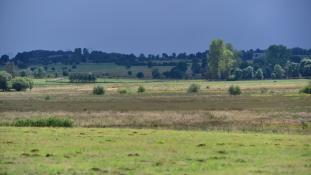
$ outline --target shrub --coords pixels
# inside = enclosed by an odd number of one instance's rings
[[[308,127],[308,123],[304,121],[301,121],[301,126],[303,130],[307,129]]]
[[[32,89],[33,85],[33,81],[32,83],[31,79],[21,77],[17,77],[11,80],[12,88],[16,90],[16,91],[20,91],[24,90],[23,91],[29,88],[30,89]]]
[[[140,93],[144,93],[145,92],[145,88],[143,86],[139,86],[137,92]]]
[[[241,93],[240,87],[238,86],[231,85],[228,90],[229,94],[232,95],[240,95]]]
[[[13,124],[13,126],[20,127],[72,127],[73,125],[73,121],[68,119],[52,118],[47,118],[45,119],[20,119],[16,120]]]
[[[46,95],[45,98],[46,102],[48,100],[50,100],[50,96],[48,95]]]
[[[101,86],[95,86],[93,89],[93,94],[97,95],[101,95],[105,94],[105,89]]]
[[[309,84],[299,91],[302,93],[311,94],[311,82],[309,82]]]
[[[127,92],[127,90],[125,89],[120,89],[118,90],[119,94],[126,94]]]
[[[268,89],[263,87],[264,88],[260,88],[261,95],[262,94],[269,92],[268,91]]]
[[[198,93],[200,90],[200,85],[196,84],[191,84],[188,89],[187,92],[190,93]]]

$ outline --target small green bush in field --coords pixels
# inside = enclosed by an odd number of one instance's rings
[[[311,94],[311,82],[309,82],[309,84],[299,91],[302,93]]]
[[[187,92],[190,93],[198,93],[200,90],[200,85],[196,84],[191,84],[188,89]]]
[[[136,91],[139,93],[144,93],[145,92],[145,88],[143,86],[139,86],[138,90]]]
[[[45,119],[20,119],[16,120],[13,124],[13,126],[20,127],[72,127],[73,125],[73,121],[68,119],[52,118],[47,118]]]
[[[104,87],[100,86],[97,86],[93,88],[93,94],[97,95],[101,95],[105,94],[105,90]]]
[[[228,90],[229,94],[232,95],[240,95],[241,93],[240,87],[238,86],[231,85]]]
[[[126,89],[119,89],[118,92],[120,94],[127,94],[128,93]]]

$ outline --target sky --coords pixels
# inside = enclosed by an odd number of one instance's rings
[[[207,50],[211,41],[216,38],[220,38],[232,44],[236,49],[265,48],[272,44],[281,44],[291,47],[311,48],[311,0],[0,0],[0,54],[8,54],[12,56],[18,52],[40,49],[55,50],[72,50],[76,48],[87,48],[91,50],[101,50],[107,52],[158,54],[162,53],[183,52],[190,53]]]

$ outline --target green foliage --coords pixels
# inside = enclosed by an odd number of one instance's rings
[[[217,39],[212,41],[209,49],[208,62],[208,74],[211,79],[227,79],[231,70],[234,66],[237,61],[237,55],[233,49],[232,45],[228,44],[224,44],[226,43],[221,39]]]
[[[299,65],[298,63],[288,62],[286,66],[286,69],[287,77],[293,78],[291,77],[299,77]]]
[[[200,85],[196,84],[191,84],[188,89],[187,92],[190,93],[198,93],[200,90]]]
[[[300,72],[302,76],[309,77],[311,76],[311,59],[310,59],[304,58],[306,59],[301,60],[299,67],[300,67]]]
[[[144,93],[145,92],[145,88],[143,86],[139,86],[137,92],[140,93]]]
[[[161,74],[159,70],[160,69],[153,69],[152,72],[152,78],[155,79],[160,79],[161,78]]]
[[[66,77],[69,75],[68,71],[64,70],[62,73],[63,76]]]
[[[309,84],[299,91],[302,93],[311,94],[311,82],[309,82]]]
[[[52,118],[47,118],[45,119],[20,119],[16,120],[13,124],[13,126],[20,127],[72,127],[73,125],[73,121],[68,119]]]
[[[233,73],[235,80],[239,80],[243,79],[243,72],[240,68],[236,68],[235,70],[234,68],[234,75]]]
[[[105,94],[105,90],[103,86],[95,86],[93,89],[93,94],[96,95],[101,95]]]
[[[301,126],[303,130],[307,129],[308,127],[308,123],[304,121],[301,121]]]
[[[94,74],[92,73],[72,73],[74,74],[70,74],[69,79],[71,83],[94,83],[96,80],[96,78]]]
[[[32,89],[33,87],[33,83],[31,79],[23,77],[16,77],[12,79],[11,82],[12,88],[16,90],[17,91],[23,91],[27,89]]]
[[[186,77],[186,72],[188,68],[188,66],[186,62],[178,62],[178,64],[169,71],[167,72],[162,73],[168,78],[177,79],[182,79]]]
[[[12,78],[11,74],[10,74],[5,71],[0,71],[0,90],[6,91],[9,90],[9,82]]]
[[[50,96],[48,95],[46,95],[45,98],[46,101],[50,100]]]
[[[273,78],[281,79],[279,78],[284,78],[285,76],[285,70],[278,64],[277,63],[274,67],[273,73],[273,75],[274,73]]]
[[[201,67],[199,63],[199,60],[197,58],[193,58],[195,59],[192,59],[192,63],[191,70],[193,75],[199,74],[201,71]]]
[[[264,79],[264,77],[262,69],[258,68],[260,69],[257,69],[256,73],[255,71],[255,78],[260,80]]]
[[[232,95],[240,95],[241,93],[240,87],[238,86],[231,85],[228,90],[229,94]]]
[[[118,92],[120,94],[127,94],[129,92],[125,89],[119,89]]]
[[[144,78],[144,73],[142,72],[138,72],[136,75],[136,77],[140,79]]]
[[[243,79],[253,79],[254,75],[254,71],[252,66],[249,66],[243,69]]]
[[[46,72],[44,68],[43,67],[39,67],[35,70],[34,70],[33,74],[35,78],[44,78],[46,74]]]
[[[268,92],[268,88],[263,88],[265,87],[261,88],[260,89],[261,94],[264,94]]]
[[[284,66],[286,64],[289,59],[289,58],[291,55],[290,51],[288,50],[286,46],[280,45],[271,45],[267,50],[266,55],[266,59],[267,63],[273,66],[277,64]]]

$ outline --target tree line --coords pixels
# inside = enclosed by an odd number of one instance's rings
[[[86,49],[77,48],[72,51],[55,51],[37,50],[26,52],[18,53],[14,58],[10,59],[7,55],[3,55],[0,59],[0,63],[10,70],[10,66],[15,65],[21,68],[26,68],[32,65],[43,65],[43,67],[34,68],[30,73],[24,70],[20,73],[22,77],[30,74],[37,78],[41,78],[45,76],[46,71],[44,65],[56,63],[69,64],[74,69],[77,64],[90,63],[115,63],[129,68],[136,65],[147,66],[152,70],[152,77],[156,79],[164,78],[173,79],[205,78],[209,79],[222,80],[271,79],[311,77],[311,49],[293,48],[288,48],[282,45],[272,45],[264,50],[259,49],[253,50],[237,50],[230,44],[220,39],[216,39],[211,42],[208,50],[203,52],[199,52],[192,54],[183,53],[175,54],[177,53],[168,54],[164,53],[160,55],[147,55],[141,54],[137,56],[133,54],[107,53],[100,51],[94,51],[90,52]],[[155,66],[172,66],[171,70],[165,72],[161,72],[156,68],[152,68]],[[137,78],[144,78],[144,72],[138,72],[136,75]],[[63,70],[63,76],[67,76],[70,74],[70,70]],[[129,78],[133,73],[129,69],[128,74]],[[15,72],[6,71],[12,74]]]

